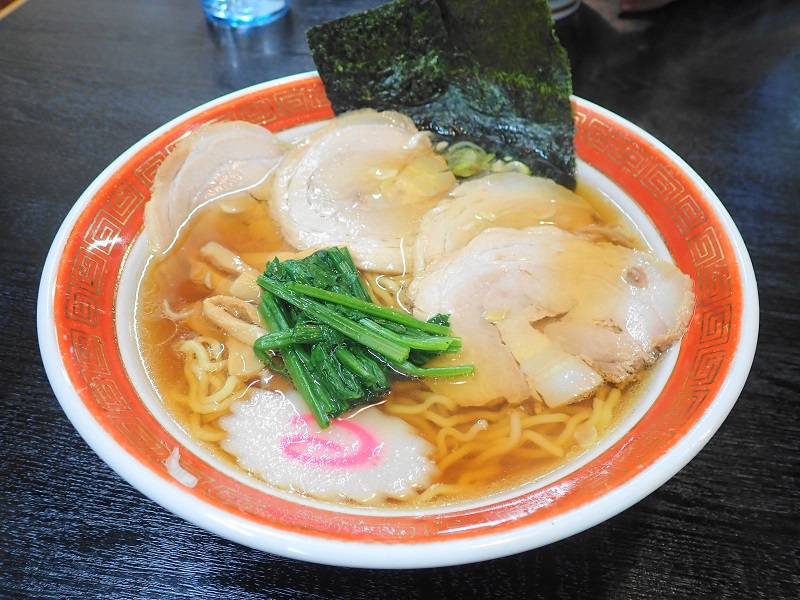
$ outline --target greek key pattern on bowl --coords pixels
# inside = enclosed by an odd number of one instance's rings
[[[195,488],[182,488],[167,472],[164,462],[178,443],[142,404],[128,378],[117,345],[114,308],[119,277],[130,247],[141,230],[144,206],[157,169],[180,138],[202,123],[242,118],[277,131],[333,116],[319,78],[310,77],[261,87],[213,105],[180,122],[146,143],[96,192],[76,222],[65,247],[56,282],[56,325],[62,359],[84,406],[121,447],[177,488],[237,517],[276,528],[339,540],[371,540],[386,543],[406,543],[433,538],[463,538],[549,520],[594,500],[633,477],[656,460],[697,422],[725,380],[736,346],[742,312],[740,276],[724,228],[704,198],[702,189],[675,161],[642,136],[613,117],[575,99],[576,146],[580,157],[610,178],[640,204],[657,225],[678,266],[693,278],[698,299],[696,311],[682,344],[678,365],[652,408],[623,441],[599,458],[555,483],[519,497],[480,508],[419,517],[332,513],[324,508],[295,504],[245,485],[225,475],[187,451],[180,453],[181,466],[199,478]]]

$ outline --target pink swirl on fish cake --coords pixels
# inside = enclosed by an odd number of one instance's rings
[[[335,420],[331,426],[347,430],[355,436],[354,443],[348,446],[320,435],[310,435],[308,424],[305,417],[295,414],[289,421],[289,425],[297,430],[286,435],[279,441],[279,446],[284,456],[300,462],[318,467],[348,468],[356,467],[375,462],[380,453],[382,445],[364,428],[347,420]]]

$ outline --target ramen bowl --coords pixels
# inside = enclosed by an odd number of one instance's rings
[[[662,485],[701,450],[725,419],[741,392],[753,359],[758,327],[758,297],[750,259],[734,224],[713,192],[682,160],[653,137],[614,114],[580,98],[573,98],[579,179],[621,207],[656,254],[673,262],[693,280],[697,306],[685,336],[660,359],[635,405],[595,447],[546,476],[484,499],[431,508],[360,508],[310,500],[262,485],[211,455],[189,437],[164,410],[148,382],[132,331],[138,279],[144,265],[143,210],[157,169],[179,139],[204,122],[240,119],[280,132],[310,127],[334,116],[318,75],[307,73],[244,89],[192,110],[148,135],[109,166],[80,197],[56,236],[44,268],[38,302],[39,341],[47,374],[64,412],[92,449],[130,484],[169,511],[206,530],[249,547],[295,559],[341,566],[380,568],[417,568],[478,562],[535,548],[572,536],[623,511]]]

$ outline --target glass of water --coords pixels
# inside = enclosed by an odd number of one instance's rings
[[[202,5],[208,20],[232,27],[244,27],[262,25],[273,21],[281,17],[289,10],[289,0],[202,0]]]

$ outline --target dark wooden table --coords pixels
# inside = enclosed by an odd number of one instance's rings
[[[36,292],[45,255],[61,221],[84,189],[115,157],[157,126],[201,103],[246,85],[314,68],[303,35],[308,26],[379,3],[371,0],[295,0],[290,14],[280,22],[238,37],[209,30],[196,0],[30,0],[0,21],[0,494],[0,595],[4,598],[521,598],[800,598],[800,425],[800,352],[797,275],[800,262],[800,2],[787,0],[679,0],[654,12],[619,19],[613,0],[585,0],[580,10],[557,27],[573,61],[575,93],[616,112],[660,138],[699,172],[721,198],[739,227],[753,259],[761,293],[761,334],[753,371],[736,407],[715,437],[690,464],[659,490],[613,519],[575,537],[527,553],[468,566],[410,571],[374,571],[315,566],[247,549],[191,526],[142,496],[107,467],[83,442],[61,411],[44,374],[36,339]]]

